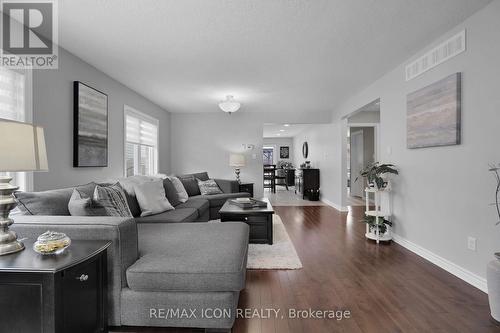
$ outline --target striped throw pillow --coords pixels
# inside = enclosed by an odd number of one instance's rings
[[[107,216],[132,217],[132,215],[128,206],[125,194],[122,187],[118,182],[114,184],[109,186],[105,186],[97,185],[94,191],[93,200],[96,206],[104,209]]]

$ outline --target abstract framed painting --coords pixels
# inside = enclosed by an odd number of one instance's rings
[[[289,147],[287,146],[281,146],[280,149],[280,158],[283,159],[289,159]]]
[[[74,104],[73,167],[107,167],[108,161],[108,96],[102,92],[95,89],[79,81],[74,81]]]
[[[411,149],[418,148],[443,146],[456,145],[460,144],[461,138],[461,73],[456,73],[439,81],[407,95],[407,147]]]

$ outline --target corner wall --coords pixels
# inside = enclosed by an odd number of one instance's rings
[[[351,97],[335,110],[334,118],[343,133],[346,122],[342,117],[377,98],[381,97],[380,149],[379,161],[395,163],[400,169],[401,173],[394,182],[393,208],[395,220],[394,230],[400,243],[483,290],[486,288],[485,277],[486,263],[493,258],[493,253],[500,250],[500,228],[493,226],[497,220],[494,208],[488,204],[494,200],[495,185],[493,176],[488,172],[488,163],[500,161],[500,67],[497,62],[500,57],[500,1],[497,0],[475,14],[414,57],[421,55],[433,46],[465,28],[467,32],[467,51],[410,81],[405,82],[404,67],[411,59],[402,64],[362,91]],[[456,72],[462,72],[462,143],[456,146],[413,149],[406,149],[406,95]],[[477,251],[467,249],[467,236],[477,237]],[[338,140],[345,142],[342,133]]]
[[[337,138],[339,135],[339,128],[338,124],[317,124],[311,126],[294,137],[294,165],[298,168],[305,160],[302,154],[302,145],[307,140],[309,152],[307,160],[311,161],[311,167],[320,169],[320,199],[326,203],[334,207],[339,210],[345,210],[337,203],[341,201],[341,197],[338,188],[341,185],[336,181],[339,179],[338,174],[340,174],[340,166],[338,162],[341,151],[340,143]],[[344,192],[346,191],[344,186]]]
[[[60,47],[59,54],[59,70],[34,70],[33,77],[33,123],[44,126],[49,165],[49,172],[34,173],[34,190],[43,190],[82,184],[92,181],[120,177],[124,176],[124,115],[123,111],[124,103],[158,119],[160,123],[159,134],[159,172],[168,172],[170,168],[170,146],[169,142],[170,118],[169,113],[127,87],[113,79]],[[102,168],[73,168],[73,81],[81,81],[108,95],[108,167]]]

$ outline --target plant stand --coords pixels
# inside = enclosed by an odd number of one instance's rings
[[[381,194],[385,193],[390,196],[390,188],[388,185],[386,189],[368,188],[370,187],[365,188],[365,215],[375,217],[375,221],[378,223],[380,218],[384,218],[391,221],[391,201],[389,197],[388,204],[389,205],[388,210],[382,211],[381,206]],[[380,241],[392,241],[392,226],[386,225],[387,229],[385,233],[381,234],[378,228],[374,228],[370,231],[370,227],[367,223],[365,237],[372,240],[375,240],[378,245]],[[370,208],[370,193],[374,193],[374,203],[375,207],[373,211]]]

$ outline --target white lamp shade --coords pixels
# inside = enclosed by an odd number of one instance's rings
[[[0,120],[0,172],[7,172],[36,171],[48,171],[48,165],[43,127],[35,126],[31,124],[4,120]]]
[[[230,156],[230,160],[229,162],[230,166],[239,168],[240,167],[244,167],[245,165],[245,156],[241,154],[231,154]]]

